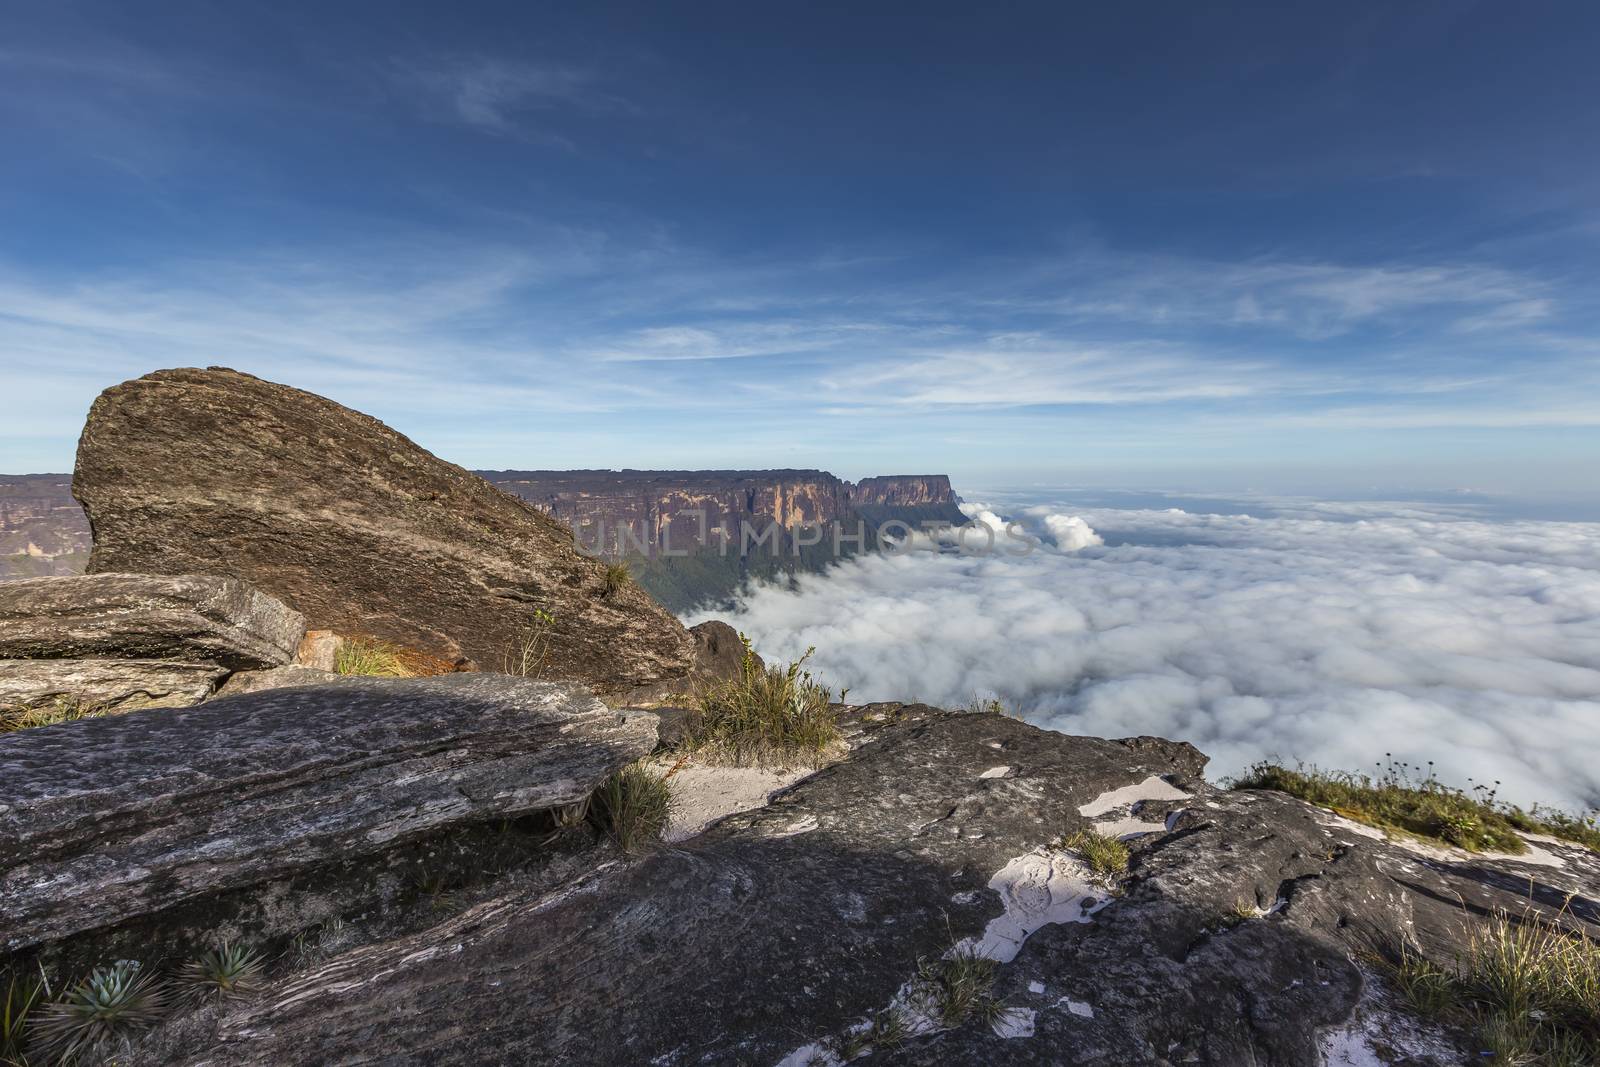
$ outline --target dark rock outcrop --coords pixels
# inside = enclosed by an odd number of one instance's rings
[[[725,818],[697,838],[629,865],[600,865],[561,887],[512,888],[422,932],[353,949],[280,984],[255,1001],[160,1045],[161,1061],[212,1065],[317,1062],[721,1065],[835,1063],[822,1044],[904,996],[920,958],[935,961],[959,939],[1000,961],[995,989],[1008,1009],[998,1030],[971,1019],[948,1029],[935,1024],[871,1055],[871,1064],[972,1065],[1006,1064],[1321,1067],[1337,1048],[1353,1052],[1338,1063],[1387,1062],[1443,1067],[1466,1060],[1452,1033],[1399,1017],[1360,954],[1401,935],[1448,961],[1464,921],[1498,905],[1557,912],[1565,898],[1569,922],[1594,923],[1600,868],[1587,850],[1544,844],[1559,864],[1422,855],[1279,794],[1219,791],[1199,778],[1205,759],[1190,746],[1150,738],[1110,741],[1045,733],[1003,716],[950,714],[918,705],[874,705],[852,715],[853,754],[778,795],[768,807]],[[1051,843],[1091,823],[1120,833],[1139,825],[1130,868],[1114,894],[1095,886],[1077,856]]]
[[[0,583],[0,657],[29,659],[84,657],[208,661],[229,669],[246,670],[278,666],[293,661],[305,629],[301,614],[235,578],[195,575],[102,574],[46,578]]]
[[[566,527],[459,467],[440,460],[380,422],[315,395],[222,368],[165,370],[110,388],[95,401],[80,441],[73,490],[88,512],[95,536],[90,570],[238,576],[303,612],[310,627],[373,636],[441,658],[496,670],[530,640],[539,642],[544,677],[581,682],[599,694],[616,698],[688,676],[695,648],[685,629],[642,590],[631,585],[607,594],[601,564],[579,553]]]
[[[67,659],[0,660],[0,711],[9,708],[30,708],[66,700],[99,708],[121,711],[145,708],[190,706],[207,698],[229,671],[217,664],[166,660],[107,659]]]
[[[719,620],[710,620],[689,628],[696,643],[696,673],[705,678],[738,678],[742,672],[746,650],[738,631],[727,623]],[[752,651],[753,661],[758,670],[765,665],[761,657]]]
[[[14,951],[161,912],[179,904],[329,863],[379,853],[431,832],[582,801],[613,769],[650,751],[657,735],[654,716],[616,713],[579,688],[489,674],[459,674],[429,679],[344,679],[310,687],[283,688],[182,708],[85,720],[0,736],[0,951]]]

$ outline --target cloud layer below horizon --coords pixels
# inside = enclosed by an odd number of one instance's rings
[[[803,577],[794,592],[768,586],[746,592],[731,620],[769,657],[794,658],[815,645],[814,667],[831,684],[850,687],[850,700],[915,699],[959,707],[979,695],[1000,697],[1037,725],[1066,732],[1111,736],[1155,734],[1191,741],[1212,757],[1211,774],[1224,777],[1266,756],[1349,770],[1371,769],[1384,755],[1435,768],[1450,783],[1501,781],[1503,798],[1583,809],[1600,804],[1600,770],[1593,745],[1600,714],[1600,524],[1488,521],[1432,506],[1283,502],[1252,516],[1118,508],[1069,509],[1060,502],[1015,500],[986,510],[1019,522],[1042,539],[1040,550],[1023,556],[915,552],[849,561],[825,575]]]

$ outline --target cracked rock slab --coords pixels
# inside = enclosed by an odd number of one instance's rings
[[[220,679],[227,675],[226,669],[211,663],[190,663],[165,660],[75,659],[67,660],[0,660],[0,709],[11,707],[31,708],[66,699],[113,710],[190,706],[206,699]]]
[[[158,659],[213,662],[233,670],[262,669],[292,662],[305,629],[303,617],[280,601],[235,578],[203,575],[163,575],[124,573],[101,573],[90,575],[39,578],[0,583],[0,658],[31,659],[86,658]]]
[[[0,738],[0,948],[11,951],[158,913],[172,906],[328,863],[380,852],[450,826],[511,816],[581,801],[614,769],[649,752],[655,744],[655,717],[615,712],[580,688],[499,675],[459,674],[427,679],[349,678],[216,700],[192,708],[143,711],[17,732]]]

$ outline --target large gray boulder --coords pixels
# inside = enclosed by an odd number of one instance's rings
[[[162,575],[100,572],[92,575],[42,578],[0,583],[0,657],[19,659],[112,658],[155,660],[209,661],[230,669],[260,669],[292,662],[306,627],[301,614],[236,578],[203,575]]]
[[[916,1030],[896,1047],[876,1046],[865,1064],[967,1067],[998,1065],[1305,1067],[1361,1063],[1453,1067],[1476,1058],[1440,1025],[1406,1019],[1365,958],[1403,935],[1446,963],[1462,947],[1465,923],[1499,908],[1532,908],[1579,925],[1599,919],[1600,866],[1586,849],[1544,843],[1522,861],[1428,855],[1382,839],[1281,794],[1221,791],[1200,778],[1205,758],[1189,746],[1150,738],[1111,741],[1049,733],[1001,716],[892,705],[851,711],[852,756],[798,783],[764,808],[728,817],[693,839],[632,864],[598,866],[565,885],[508,883],[501,893],[419,931],[353,948],[286,980],[223,1016],[154,1044],[147,1062],[197,1065],[293,1063],[480,1064],[837,1065],[825,1045],[905,997],[920,960],[936,961],[961,939],[996,961],[995,992],[1008,1008],[997,1029],[976,1018]],[[1100,885],[1060,837],[1092,824],[1131,837],[1132,863],[1113,889]]]
[[[489,674],[460,674],[428,679],[346,678],[312,687],[281,688],[178,709],[86,720],[0,736],[0,952],[12,951],[159,912],[178,904],[325,864],[377,853],[442,829],[576,803],[619,766],[649,752],[655,743],[655,717],[617,713],[580,688]]]
[[[101,709],[123,711],[145,708],[190,706],[205,700],[228,671],[216,664],[161,660],[85,659],[58,660],[0,660],[0,709],[31,708],[67,700]]]
[[[578,552],[570,529],[468,471],[439,459],[384,424],[319,396],[222,368],[164,370],[110,388],[95,401],[80,440],[72,489],[92,521],[95,544],[89,570],[234,576],[244,579],[303,613],[310,628],[372,635],[450,662],[496,671],[523,654],[542,678],[580,682],[602,696],[620,698],[687,678],[695,659],[695,644],[679,621],[633,584],[608,589],[603,564]]]

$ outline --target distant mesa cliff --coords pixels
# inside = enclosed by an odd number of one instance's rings
[[[902,475],[871,477],[852,483],[822,470],[784,469],[761,471],[712,470],[696,471],[479,471],[484,478],[572,528],[584,548],[609,554],[631,556],[639,582],[674,612],[726,600],[747,580],[782,579],[823,569],[836,558],[830,536],[811,546],[799,530],[836,523],[847,539],[863,528],[869,540],[887,522],[964,521],[947,475]],[[92,546],[88,521],[71,493],[70,474],[0,476],[0,579],[83,573]],[[774,525],[780,534],[752,551],[741,551],[741,532],[746,524],[759,535]],[[688,557],[660,558],[659,547],[688,552]],[[861,548],[847,540],[840,555],[852,555]]]
[[[946,475],[881,476],[852,483],[825,471],[784,469],[763,471],[704,470],[700,471],[481,471],[476,473],[571,526],[584,544],[594,548],[596,538],[626,528],[638,542],[680,550],[720,545],[719,531],[737,546],[741,521],[761,529],[770,523],[786,530],[829,523],[850,523],[866,512],[876,516],[885,508],[932,508],[948,513],[958,502]]]
[[[682,612],[697,606],[725,604],[746,581],[790,581],[798,574],[820,572],[835,561],[873,548],[878,530],[887,523],[965,522],[947,475],[904,475],[871,477],[854,484],[820,469],[782,469],[762,471],[709,470],[695,471],[478,471],[482,477],[569,525],[585,550],[628,559],[640,584],[672,611]]]
[[[71,474],[0,475],[0,579],[80,574],[86,566],[90,547],[90,532],[87,518],[71,494]]]

